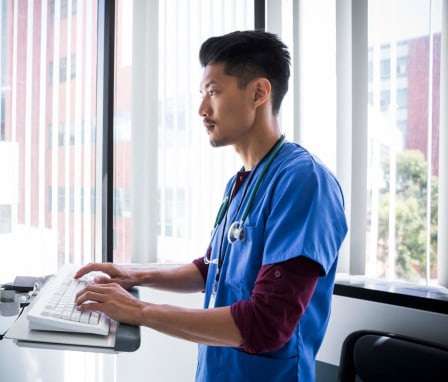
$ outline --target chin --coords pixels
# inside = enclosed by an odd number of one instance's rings
[[[210,145],[213,147],[217,147],[220,146],[219,142],[220,141],[216,139],[211,132],[208,132]]]
[[[212,139],[209,140],[211,146],[214,147],[218,147],[218,146],[214,140]]]
[[[220,135],[215,134],[214,135],[212,131],[209,131],[208,133],[210,145],[213,147],[221,147],[229,145],[230,143],[227,139],[219,136]]]
[[[225,142],[220,140],[214,139],[211,136],[209,140],[211,146],[214,147],[222,147],[227,145],[228,143]]]

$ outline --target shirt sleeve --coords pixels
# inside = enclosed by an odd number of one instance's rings
[[[262,266],[258,274],[251,296],[248,300],[240,301],[231,305],[231,314],[243,338],[243,343],[240,348],[244,351],[251,354],[277,350],[288,342],[307,306],[312,296],[321,271],[321,266],[303,255],[284,262]]]
[[[207,279],[208,269],[208,264],[205,264],[203,256],[192,261],[192,263],[196,265],[196,266],[200,272],[204,280],[204,286],[205,284]]]

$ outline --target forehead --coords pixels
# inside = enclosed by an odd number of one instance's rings
[[[209,87],[214,84],[223,86],[228,84],[233,83],[237,84],[237,77],[228,75],[224,71],[224,67],[225,67],[223,63],[215,63],[213,64],[209,64],[205,66],[203,73],[202,79],[200,85],[201,90]]]

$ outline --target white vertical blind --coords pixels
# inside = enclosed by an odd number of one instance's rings
[[[352,131],[353,127],[352,120],[352,85],[353,81],[352,76],[352,54],[351,41],[352,21],[351,14],[352,2],[348,1],[338,1],[336,4],[336,58],[336,101],[337,145],[338,149],[337,154],[337,174],[344,193],[345,201],[345,208],[348,225],[351,228],[351,209],[352,205],[351,200],[352,189],[351,185],[352,181]],[[338,268],[338,272],[348,273],[350,265],[350,257],[351,229],[348,230],[347,236],[342,246],[339,257]]]
[[[95,188],[95,169],[94,162],[95,142],[91,137],[91,130],[95,130],[96,68],[96,31],[95,2],[77,0],[43,0],[38,2],[30,0],[0,0],[2,38],[0,43],[2,79],[2,132],[0,146],[0,178],[5,186],[0,189],[0,252],[12,260],[0,268],[0,281],[9,281],[20,269],[23,274],[38,275],[51,273],[63,262],[84,262],[92,260],[95,215],[92,210],[92,192]]]
[[[448,224],[448,201],[446,196],[448,195],[448,109],[446,106],[448,103],[448,3],[443,0],[442,11],[442,27],[441,60],[440,69],[441,67],[440,90],[440,121],[439,150],[440,154],[439,163],[439,199],[438,197],[439,208],[438,233],[439,231],[438,246],[438,271],[439,283],[448,288],[448,235],[446,235]]]
[[[59,150],[60,112],[60,90],[58,85],[59,81],[60,63],[59,57],[61,57],[60,46],[60,35],[61,37],[60,18],[61,0],[54,0],[53,17],[54,22],[53,49],[50,53],[50,60],[53,64],[53,70],[50,74],[52,77],[51,82],[53,86],[52,97],[52,112],[50,125],[51,127],[51,169],[51,225],[54,232],[59,232],[59,208],[60,202],[59,179],[58,174],[63,165],[59,163]],[[56,243],[55,250],[57,251],[56,256],[59,256],[59,251]]]
[[[200,45],[207,38],[236,30],[253,29],[253,1],[160,1],[160,21],[160,47],[164,53],[159,61],[162,94],[160,100],[161,108],[166,114],[160,118],[159,164],[160,218],[160,229],[158,243],[161,261],[177,261],[183,262],[203,255],[207,245],[208,235],[213,224],[215,214],[220,202],[226,181],[240,168],[241,164],[231,148],[212,149],[197,112],[200,100],[199,88],[202,71],[198,59]],[[175,256],[170,260],[167,256]]]
[[[159,107],[158,96],[158,86],[160,79],[156,57],[158,56],[158,2],[149,2],[145,0],[138,0],[133,3],[132,29],[134,38],[132,38],[132,95],[131,122],[131,182],[130,186],[131,212],[131,254],[123,253],[114,256],[114,261],[127,262],[129,258],[134,262],[155,262],[157,258],[157,171],[158,131],[156,127],[160,113],[163,113],[163,108]],[[128,28],[126,24],[122,23],[122,28]],[[127,3],[123,2],[120,6],[127,6]],[[121,159],[116,157],[116,161]]]
[[[184,262],[203,255],[216,210],[220,203],[225,183],[231,175],[241,167],[231,148],[215,149],[211,148],[197,112],[200,100],[199,86],[202,72],[198,58],[200,45],[206,38],[239,29],[253,29],[253,1],[160,0],[158,4],[158,20],[155,19],[156,1],[150,5],[143,1],[134,1],[132,83],[132,132],[131,231],[131,255],[115,252],[114,257],[117,261],[137,261]],[[142,172],[147,175],[148,185],[142,176]],[[141,15],[147,15],[145,21]]]
[[[46,90],[48,82],[48,71],[46,63],[48,51],[47,50],[47,40],[48,6],[48,2],[44,0],[42,2],[40,25],[41,46],[39,58],[39,65],[40,69],[39,74],[39,110],[46,110],[47,104]],[[46,113],[41,112],[39,115],[39,135],[38,154],[39,166],[38,170],[39,176],[39,183],[38,190],[39,198],[38,202],[39,206],[46,206],[46,196],[45,173],[46,167],[45,158],[47,125],[46,120]],[[45,208],[39,208],[38,215],[38,226],[41,233],[45,232]]]
[[[76,28],[74,51],[78,53],[76,55],[70,54],[71,59],[76,61],[70,65],[67,65],[68,69],[68,75],[71,76],[73,66],[75,67],[76,79],[74,86],[74,112],[73,119],[70,117],[70,123],[74,128],[75,132],[73,146],[74,154],[73,167],[74,165],[73,199],[74,208],[73,225],[74,229],[73,242],[73,261],[76,263],[81,263],[83,250],[82,241],[82,235],[83,231],[82,218],[84,212],[81,205],[82,183],[81,163],[82,163],[82,142],[84,131],[82,117],[82,85],[84,83],[84,73],[83,69],[84,53],[82,45],[85,40],[83,35],[85,28]],[[72,14],[74,10],[73,7],[77,7],[77,20],[82,26],[84,23],[84,10],[81,1],[79,5],[71,0],[69,6],[68,14]]]

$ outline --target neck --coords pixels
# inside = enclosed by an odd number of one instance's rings
[[[264,134],[258,137],[251,137],[250,142],[246,145],[240,145],[237,147],[235,149],[241,158],[244,165],[245,171],[251,171],[265,156],[274,146],[281,137],[281,133],[277,131],[270,134]]]

